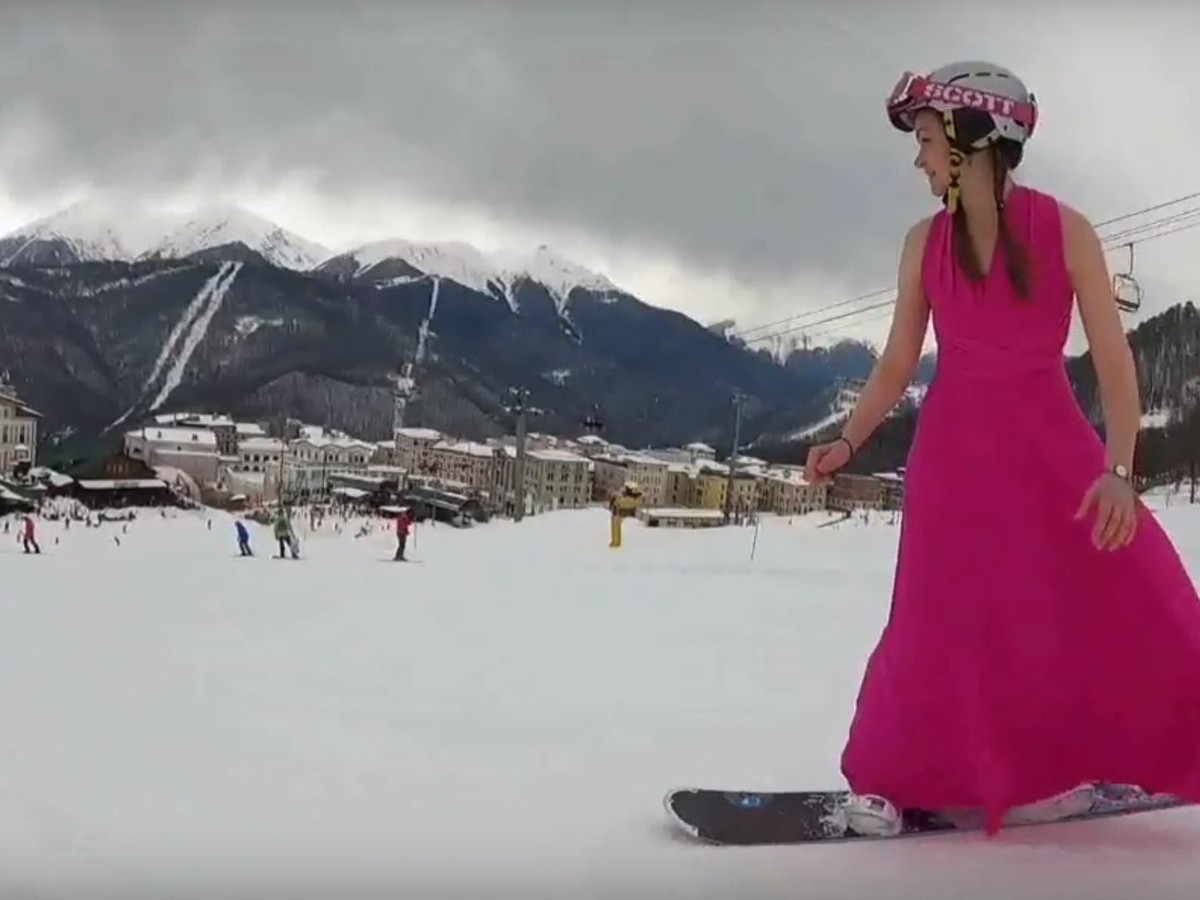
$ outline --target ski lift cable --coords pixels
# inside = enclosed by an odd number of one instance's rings
[[[1173,225],[1193,223],[1200,219],[1200,207],[1189,211],[1185,214],[1181,214],[1153,221],[1137,227],[1128,229],[1106,236],[1105,241],[1115,241],[1148,233]]]
[[[1134,236],[1174,223],[1179,223],[1178,227],[1149,234],[1131,241],[1125,241],[1125,244],[1135,244],[1200,225],[1200,207],[1137,226],[1102,238],[1108,249],[1125,245],[1113,243],[1116,239]],[[741,339],[750,344],[772,340],[812,327],[858,314],[873,311],[894,302],[894,297],[883,303],[874,303],[846,313],[773,331],[765,335]],[[862,295],[792,316],[773,324],[783,324],[794,322],[798,319],[821,314],[833,309],[886,293],[895,294],[895,288],[888,288]],[[1117,219],[1126,219],[1136,214],[1127,214]],[[1100,223],[1099,227],[1108,223]]]
[[[1134,266],[1134,248],[1136,244],[1195,228],[1200,227],[1200,210],[1197,210],[1197,219],[1193,221],[1182,222],[1169,229],[1134,240],[1127,241],[1116,248],[1129,250],[1129,260],[1127,271],[1123,274],[1127,277],[1132,277]],[[819,337],[839,332],[851,327],[859,326],[865,323],[885,319],[890,313],[886,310],[879,310],[855,322],[845,322],[814,333],[806,332],[807,337]],[[1110,246],[1104,249],[1114,249]]]
[[[873,311],[887,309],[895,305],[895,296],[887,300],[879,302],[857,309],[824,317],[818,320],[780,330],[770,335],[751,339],[745,343],[753,344],[768,339],[776,339],[832,322],[841,321]],[[1139,243],[1161,237],[1194,227],[1200,227],[1200,221],[1163,232],[1138,239],[1130,244]],[[859,320],[842,326],[858,325],[869,320]]]
[[[890,308],[886,308],[872,311],[859,320],[851,322],[842,322],[814,332],[805,331],[804,336],[811,339],[818,339],[842,332],[849,328],[860,327],[868,323],[885,320],[891,315]]]
[[[844,312],[821,317],[814,321],[807,322],[776,330],[768,334],[744,339],[745,344],[754,344],[773,340],[822,325],[892,306],[895,302],[895,288],[890,288],[886,291],[894,295],[888,299]],[[1196,218],[1176,222],[1172,227],[1114,244],[1114,238],[1125,237],[1136,229],[1131,229],[1114,236],[1101,238],[1106,250],[1116,249],[1127,245],[1131,246],[1192,229],[1200,226],[1200,208]],[[1183,217],[1173,216],[1165,218],[1160,222],[1146,224],[1141,230],[1149,230]],[[810,316],[844,305],[850,301],[843,301],[809,311]],[[877,291],[870,295],[862,295],[855,299],[860,300],[867,296],[877,296],[885,291]],[[795,316],[781,321],[790,323],[800,316]]]
[[[1120,247],[1129,249],[1129,264],[1126,275],[1133,276],[1133,251],[1135,246],[1149,240],[1160,238],[1195,228],[1200,228],[1200,220],[1181,223],[1163,232],[1146,236],[1140,240],[1124,242]],[[855,322],[846,322],[815,332],[805,331],[805,337],[821,337],[871,322],[877,322],[888,317],[889,310],[879,310]]]
[[[801,318],[820,314],[832,309],[835,309],[894,292],[894,287],[888,287],[861,294],[803,312],[794,314],[785,318],[755,326],[736,332],[731,336],[743,339],[749,334],[787,324]]]
[[[747,336],[791,323],[803,318],[822,314],[828,311],[894,292],[894,286],[878,289],[798,313],[780,319],[732,332],[730,337],[746,340]],[[1094,226],[1097,230],[1144,215],[1172,207],[1191,200],[1200,199],[1200,190],[1097,222]],[[1130,235],[1138,233],[1158,223],[1164,223],[1177,220],[1188,216],[1200,214],[1200,208],[1193,208],[1184,212],[1161,218],[1150,223],[1130,227],[1110,237]],[[877,307],[872,306],[863,309],[872,309]]]

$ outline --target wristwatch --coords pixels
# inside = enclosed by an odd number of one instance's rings
[[[1130,475],[1128,468],[1122,464],[1118,463],[1112,466],[1110,470],[1111,473],[1124,480],[1129,481]]]

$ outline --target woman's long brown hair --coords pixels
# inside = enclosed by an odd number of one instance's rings
[[[1012,232],[1007,219],[1004,191],[1007,175],[1020,159],[1020,146],[1006,141],[991,143],[985,152],[989,153],[992,164],[994,195],[998,213],[998,225],[999,247],[1003,249],[1008,277],[1021,298],[1027,302],[1030,298],[1029,264],[1026,249]],[[983,280],[984,272],[971,238],[965,210],[960,203],[953,217],[954,239],[956,257],[959,265],[970,280],[977,283]]]

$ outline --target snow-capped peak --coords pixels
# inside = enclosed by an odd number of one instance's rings
[[[540,245],[529,257],[505,257],[505,268],[510,276],[525,276],[547,288],[560,306],[564,303],[571,290],[578,287],[597,292],[617,291],[616,286],[607,278],[584,267],[560,255],[546,245]]]
[[[350,251],[348,255],[353,258],[357,266],[356,275],[362,275],[388,260],[401,260],[424,274],[450,279],[466,287],[485,293],[489,293],[489,282],[498,282],[500,274],[492,260],[475,248],[462,242],[421,243],[400,239],[391,239],[369,243]]]
[[[150,257],[182,257],[206,248],[240,242],[278,266],[294,269],[310,269],[330,254],[328,249],[287,230],[260,216],[239,207],[219,206],[203,209],[183,217],[162,238],[146,249],[142,255]]]
[[[548,289],[561,311],[570,292],[577,287],[599,292],[616,291],[617,287],[607,278],[565,258],[545,245],[539,246],[531,253],[522,254],[510,252],[487,254],[470,245],[460,242],[421,243],[400,239],[391,239],[369,243],[352,249],[336,258],[352,260],[356,275],[362,275],[390,260],[398,260],[425,274],[448,279],[480,292],[503,295],[511,304],[513,285],[524,278],[533,281]]]
[[[56,212],[16,229],[3,237],[4,242],[14,242],[9,257],[19,254],[22,243],[57,240],[67,245],[79,260],[127,260],[134,256],[167,226],[167,220],[145,208],[124,204],[119,207],[110,202],[89,199],[78,201]]]
[[[153,257],[180,257],[208,248],[240,242],[277,265],[295,269],[309,269],[330,254],[326,248],[286,230],[258,215],[236,206],[214,206],[183,214],[155,210],[144,204],[126,200],[86,199],[14,230],[0,239],[5,249],[0,265],[18,259],[24,246],[40,241],[58,241],[66,245],[75,259],[82,261],[115,260],[125,261]]]
[[[514,286],[524,278],[540,284],[550,293],[561,313],[572,290],[579,287],[602,294],[619,290],[608,278],[584,267],[542,244],[529,253],[506,252],[489,254],[460,241],[420,242],[398,239],[377,240],[337,254],[246,209],[231,205],[211,206],[181,214],[156,210],[143,203],[122,199],[87,199],[0,237],[0,265],[13,263],[30,244],[50,240],[66,245],[65,261],[127,260],[183,257],[211,248],[239,242],[278,266],[305,271],[339,262],[359,277],[389,260],[400,260],[418,272],[452,280],[474,290],[504,298],[512,305]]]

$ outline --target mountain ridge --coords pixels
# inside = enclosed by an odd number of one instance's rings
[[[337,251],[324,249],[256,214],[228,205],[160,215],[132,203],[82,201],[0,237],[0,263],[15,271],[30,268],[57,282],[51,292],[87,297],[136,295],[142,283],[169,276],[187,296],[171,296],[169,306],[181,311],[201,301],[186,267],[239,262],[231,300],[236,306],[243,287],[294,273],[299,295],[343,295],[358,315],[397,295],[445,297],[441,311],[413,312],[411,344],[396,347],[388,372],[413,364],[413,354],[421,354],[419,365],[450,377],[439,357],[439,332],[462,325],[472,327],[474,344],[455,364],[472,372],[457,378],[483,380],[500,371],[514,381],[550,380],[558,390],[587,389],[591,408],[615,382],[629,382],[615,392],[617,407],[661,407],[669,400],[688,408],[699,408],[684,396],[684,386],[662,370],[661,357],[676,354],[680,371],[711,367],[718,356],[742,372],[717,388],[724,397],[749,385],[748,415],[797,428],[812,415],[807,398],[819,394],[831,377],[855,374],[824,362],[810,361],[748,346],[733,334],[718,335],[686,314],[649,305],[608,278],[541,244],[526,253],[486,253],[464,242],[423,242],[390,238]],[[601,344],[605,384],[545,345],[529,351],[531,363],[539,356],[551,356],[530,372],[497,354],[487,327],[507,334],[515,320],[543,342],[565,340],[590,355]],[[277,332],[289,319],[274,301],[269,308],[242,309],[225,341]],[[663,422],[687,439],[714,439],[713,425],[697,422],[689,434],[672,414],[642,411],[633,416],[649,438]],[[110,423],[132,421],[150,401],[127,384],[109,385],[121,408],[105,410]],[[493,427],[464,408],[445,416],[476,428]],[[159,404],[188,389],[182,374]],[[379,430],[382,413],[367,416],[357,424]],[[156,336],[155,354],[167,352],[168,332]],[[477,352],[490,358],[491,374],[470,356]],[[205,355],[192,345],[182,368]],[[134,320],[126,327],[146,335],[147,322]],[[178,321],[179,335],[192,334],[193,322]],[[486,298],[498,308],[487,312],[474,305]],[[259,397],[262,383],[245,384],[251,394]],[[195,331],[197,343],[209,342],[208,331]],[[227,403],[238,403],[238,396],[219,395]],[[279,276],[267,275],[261,267],[279,269]],[[640,340],[647,329],[653,341]],[[119,274],[113,263],[127,264]]]
[[[88,262],[181,258],[239,243],[276,265],[298,271],[321,270],[360,278],[388,262],[403,261],[422,273],[440,275],[487,294],[491,282],[508,294],[514,281],[524,277],[549,286],[561,305],[576,286],[597,292],[620,291],[610,279],[571,260],[542,243],[526,253],[486,253],[463,241],[421,242],[392,236],[336,249],[311,240],[239,205],[221,204],[201,206],[186,212],[157,210],[144,203],[83,199],[0,235],[0,266],[54,266]]]
[[[786,405],[803,419],[804,398],[818,396],[824,381],[732,344],[682,313],[652,306],[627,293],[545,285],[524,276],[510,281],[511,305],[440,276],[415,272],[380,282],[351,274],[282,268],[240,242],[173,258],[94,261],[45,266],[19,264],[0,271],[0,358],[12,361],[13,382],[30,404],[46,413],[45,434],[103,437],[161,412],[197,407],[214,408],[268,422],[296,414],[371,439],[384,439],[391,432],[395,378],[412,368],[419,392],[408,404],[408,422],[478,438],[512,432],[507,393],[514,385],[531,391],[531,403],[546,411],[536,427],[560,433],[578,432],[584,419],[599,408],[610,438],[631,446],[706,440],[722,445],[731,422],[729,399],[735,391],[746,393],[748,417]]]

